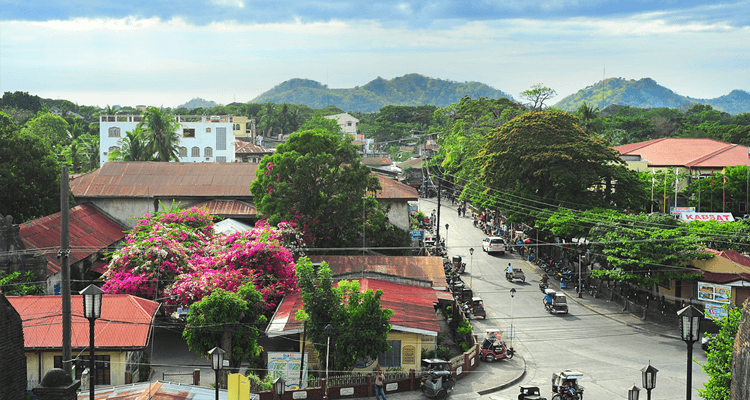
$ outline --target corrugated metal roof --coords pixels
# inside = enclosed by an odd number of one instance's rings
[[[154,382],[141,382],[133,384],[106,388],[96,388],[95,396],[96,400],[215,400],[215,388],[177,384],[169,382],[156,381]],[[78,400],[89,400],[89,391],[83,391],[78,394]],[[228,400],[228,392],[225,390],[219,390],[219,400]],[[252,394],[250,399],[258,399],[258,394]]]
[[[382,166],[394,164],[390,158],[382,157],[364,157],[366,158],[362,158],[362,164],[370,166]]]
[[[274,152],[261,146],[248,142],[239,140],[235,142],[235,154],[271,154]]]
[[[721,168],[729,166],[743,165],[747,164],[748,147],[736,145],[705,138],[663,138],[613,147],[623,156],[628,155],[636,155],[648,162],[648,166],[658,167],[673,166],[699,168]]]
[[[107,162],[99,169],[71,181],[71,190],[76,198],[129,197],[251,197],[249,187],[256,177],[257,163],[187,163],[165,162]]]
[[[402,278],[431,282],[432,288],[443,290],[448,289],[441,257],[386,256],[364,256],[365,271]],[[313,262],[326,262],[331,270],[334,277],[338,275],[347,275],[362,272],[363,256],[320,256],[312,255],[308,258]]]
[[[83,204],[70,209],[69,229],[71,250],[70,259],[71,264],[87,257],[111,245],[124,238],[126,229],[103,215],[90,205]],[[27,222],[20,225],[20,236],[26,248],[39,250],[47,253],[47,275],[51,276],[60,271],[60,261],[57,257],[57,251],[60,246],[60,212],[48,216]]]
[[[120,294],[104,294],[102,301],[101,317],[95,321],[95,340],[97,348],[120,349],[130,348],[135,349],[146,347],[150,335],[152,318],[157,309],[158,303],[130,295]],[[26,350],[37,349],[62,348],[62,304],[61,296],[18,296],[7,298],[22,317],[24,333],[24,346]],[[73,348],[87,348],[89,343],[89,322],[83,315],[82,295],[72,295],[71,300],[72,326],[71,344]]]
[[[206,202],[195,205],[198,208],[203,208],[207,210],[209,214],[222,216],[233,215],[256,216],[257,212],[254,206],[242,201],[234,200],[213,200]]]
[[[416,201],[419,199],[417,189],[381,175],[377,175],[382,189],[376,193],[376,199],[383,200],[397,200]]]
[[[371,289],[384,291],[380,302],[382,307],[393,310],[394,314],[390,321],[393,330],[409,332],[415,332],[433,336],[440,332],[440,328],[433,304],[439,301],[438,291],[430,288],[399,284],[375,279],[364,278],[359,280],[361,293]],[[294,319],[296,311],[302,308],[303,303],[299,293],[285,296],[271,320],[266,331],[269,337],[293,334],[301,332],[303,323]]]

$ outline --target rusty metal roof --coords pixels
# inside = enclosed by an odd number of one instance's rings
[[[410,280],[429,282],[434,289],[447,290],[447,285],[441,257],[408,256],[364,256],[365,271],[383,275],[382,279],[388,279],[384,276],[390,276],[396,278],[403,278],[402,282]],[[327,262],[333,276],[350,275],[362,272],[363,256],[319,256],[313,255],[308,258],[313,262]]]
[[[376,193],[376,199],[383,200],[387,199],[390,200],[395,200],[418,201],[418,191],[414,188],[384,176],[377,174],[382,189]]]
[[[254,206],[245,202],[237,200],[213,200],[206,202],[195,205],[198,208],[205,208],[209,214],[221,216],[234,216],[241,215],[255,217],[257,212]]]
[[[392,165],[393,163],[391,159],[386,157],[364,157],[366,158],[362,158],[362,164],[369,166],[381,166]]]
[[[114,244],[125,237],[126,228],[121,226],[102,214],[92,206],[85,204],[70,208],[69,226],[71,251],[70,262],[72,264]],[[27,222],[19,226],[20,236],[26,248],[39,250],[47,254],[47,275],[51,276],[60,271],[60,261],[57,257],[57,251],[60,246],[60,212],[48,216]]]
[[[76,198],[129,197],[242,197],[251,198],[249,186],[255,180],[258,163],[187,163],[165,162],[107,162],[102,167],[71,182],[71,190]]]
[[[264,147],[248,142],[238,140],[235,143],[235,154],[272,154],[274,151],[266,149]]]
[[[136,349],[146,347],[151,330],[151,322],[159,303],[130,295],[120,294],[105,294],[102,299],[101,317],[95,321],[95,335],[97,348],[119,349]],[[23,324],[25,349],[50,349],[61,348],[62,328],[62,296],[9,296],[8,299],[22,318]],[[71,298],[72,328],[71,341],[72,348],[86,348],[89,343],[89,321],[84,317],[82,296],[74,294]]]

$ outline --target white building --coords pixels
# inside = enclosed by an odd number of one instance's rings
[[[343,132],[350,134],[356,138],[358,128],[359,120],[351,115],[346,113],[337,114],[324,117],[328,119],[336,119]]]
[[[220,116],[174,115],[180,126],[178,133],[180,137],[179,162],[235,162],[234,125],[233,116],[229,115]],[[104,164],[113,150],[121,148],[121,140],[126,136],[126,132],[134,130],[141,121],[141,115],[101,115],[100,120],[100,166]]]

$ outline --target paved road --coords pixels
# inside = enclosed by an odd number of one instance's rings
[[[540,276],[534,264],[523,261],[516,255],[488,255],[481,250],[482,232],[473,227],[471,217],[459,218],[455,208],[449,202],[441,211],[441,235],[446,238],[449,256],[466,255],[467,271],[463,277],[482,297],[488,310],[488,319],[473,321],[475,331],[483,333],[485,329],[499,327],[508,333],[512,323],[517,334],[512,344],[526,362],[527,374],[519,384],[539,386],[544,396],[551,398],[551,373],[569,369],[584,372],[583,384],[588,399],[627,399],[627,389],[633,385],[641,386],[641,369],[650,363],[658,369],[656,388],[651,392],[655,399],[684,399],[686,391],[686,369],[687,355],[685,343],[679,340],[677,328],[643,321],[601,298],[594,299],[586,295],[582,299],[572,298],[574,289],[567,289],[570,313],[566,315],[548,315],[541,304],[542,295],[538,288]],[[525,283],[506,281],[503,269],[510,263],[515,267],[522,267],[527,278]],[[699,398],[697,391],[708,379],[697,364],[693,364],[693,398]],[[516,399],[518,392],[517,385],[491,395],[498,399]],[[428,214],[436,206],[435,199],[420,199],[420,207]],[[699,363],[705,362],[706,356],[696,345],[692,356]],[[484,379],[493,380],[492,375],[480,370],[476,373],[486,375]],[[516,288],[515,297],[511,299],[510,288]],[[456,395],[463,396],[460,383]],[[446,223],[450,225],[446,237],[444,228]],[[475,249],[472,257],[468,254],[471,247]]]

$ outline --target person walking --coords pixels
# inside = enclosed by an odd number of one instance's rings
[[[379,365],[376,367],[375,378],[375,392],[376,400],[382,398],[382,400],[386,400],[384,389],[384,375]]]

